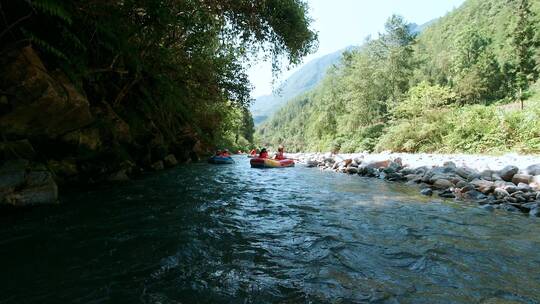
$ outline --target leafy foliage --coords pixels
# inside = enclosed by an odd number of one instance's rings
[[[538,103],[531,100],[531,106],[520,112],[511,103],[520,87],[523,91],[538,78],[539,57],[533,55],[539,54],[538,33],[540,5],[538,1],[516,0],[468,0],[459,8],[433,23],[417,36],[401,17],[393,16],[387,21],[384,32],[375,40],[368,40],[363,46],[345,54],[337,67],[328,74],[318,87],[298,98],[292,100],[258,129],[257,138],[266,144],[290,143],[289,150],[328,150],[338,144],[344,152],[368,150],[388,150],[414,152],[485,152],[494,153],[511,150],[530,152],[540,152],[538,144]],[[534,95],[534,85],[529,93],[524,91],[523,96]]]
[[[52,0],[17,1],[2,1],[3,27],[0,38],[3,52],[31,43],[40,52],[50,70],[59,69],[64,72],[85,91],[93,106],[107,102],[124,117],[139,117],[131,122],[156,126],[152,132],[161,134],[171,141],[176,140],[188,125],[197,130],[200,136],[222,145],[235,145],[239,140],[223,141],[217,136],[224,131],[235,132],[249,142],[252,137],[252,122],[246,110],[250,102],[250,85],[243,67],[251,54],[263,51],[272,58],[275,71],[285,63],[294,64],[316,48],[316,33],[310,29],[311,21],[307,15],[307,6],[303,0],[267,0],[263,1],[209,0],[130,0],[126,1],[76,0],[72,1]]]

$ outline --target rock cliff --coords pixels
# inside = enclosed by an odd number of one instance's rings
[[[125,180],[134,175],[145,170],[157,170],[195,159],[205,151],[205,146],[188,124],[175,134],[165,137],[149,115],[136,107],[130,108],[112,105],[106,100],[89,100],[82,84],[73,83],[67,75],[60,71],[50,71],[33,48],[29,46],[9,53],[0,60],[0,204],[20,206],[58,202],[57,184],[109,182]]]

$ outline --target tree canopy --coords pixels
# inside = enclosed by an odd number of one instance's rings
[[[143,104],[149,114],[157,112],[168,114],[166,120],[196,126],[204,136],[212,137],[227,109],[235,108],[247,108],[250,102],[250,86],[244,68],[251,55],[262,52],[272,59],[275,70],[285,64],[298,64],[303,56],[314,51],[317,46],[317,36],[311,25],[306,2],[299,0],[266,0],[262,1],[232,0],[132,0],[123,1],[77,0],[72,1],[54,0],[39,0],[27,1],[2,1],[0,9],[3,16],[0,38],[3,53],[30,44],[39,50],[50,68],[62,70],[85,91],[92,103],[105,101],[116,107],[132,107]]]

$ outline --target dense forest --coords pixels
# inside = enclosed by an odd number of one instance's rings
[[[249,110],[251,86],[245,71],[253,54],[271,59],[275,72],[284,66],[296,64],[306,55],[317,48],[317,35],[312,29],[305,2],[300,0],[237,1],[233,0],[132,0],[124,1],[78,0],[0,1],[0,53],[0,161],[17,158],[43,164],[59,179],[98,180],[118,171],[122,176],[136,169],[159,169],[164,164],[185,161],[210,151],[216,147],[247,148],[253,140],[254,125]]]
[[[340,147],[342,152],[377,151],[497,153],[511,151],[530,153],[540,153],[540,85],[537,81],[540,58],[539,35],[540,2],[524,0],[468,0],[462,6],[431,24],[417,35],[401,16],[393,16],[387,20],[384,31],[375,39],[368,38],[363,45],[345,54],[339,64],[330,69],[322,83],[314,89],[290,101],[268,121],[259,127],[256,135],[260,144],[273,145],[284,143],[291,151],[322,151]]]

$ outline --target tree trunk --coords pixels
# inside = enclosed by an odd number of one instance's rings
[[[522,96],[522,90],[520,87],[519,92],[520,109],[523,110],[524,108],[524,104]]]

